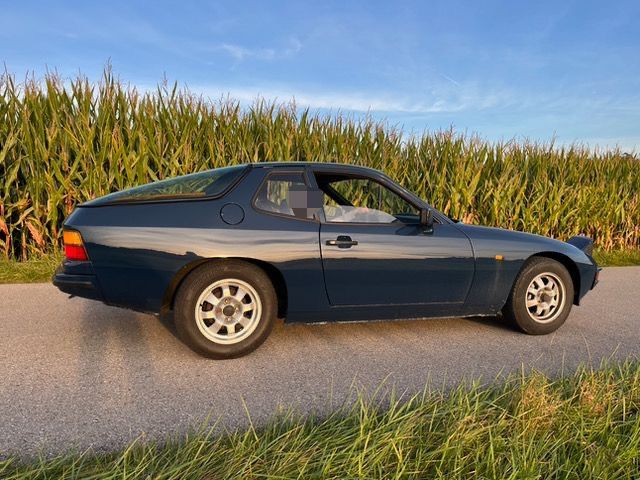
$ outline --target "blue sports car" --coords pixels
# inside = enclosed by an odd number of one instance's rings
[[[215,359],[241,356],[258,347],[267,337],[277,316],[291,322],[316,322],[419,317],[451,317],[501,314],[528,334],[547,334],[561,326],[576,303],[597,283],[599,269],[592,257],[592,241],[584,236],[574,237],[565,242],[525,233],[465,224],[452,220],[378,171],[363,167],[324,163],[259,163],[221,168],[165,180],[110,194],[80,205],[64,223],[65,259],[52,281],[62,292],[136,310],[155,313],[173,310],[176,329],[182,340],[198,353]]]

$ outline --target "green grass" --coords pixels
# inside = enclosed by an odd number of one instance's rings
[[[27,261],[19,261],[0,258],[0,284],[15,283],[27,283],[46,282],[50,281],[55,270],[61,262],[63,258],[61,254],[42,255],[31,259]]]
[[[599,265],[606,266],[623,266],[640,265],[640,249],[624,249],[622,250],[614,250],[610,251],[598,250],[594,251],[594,258]]]
[[[62,255],[58,254],[54,255],[42,255],[27,261],[20,261],[4,259],[0,257],[0,284],[15,283],[25,283],[48,282],[53,274],[55,270],[62,260]],[[640,250],[628,250],[616,250],[609,252],[596,250],[594,257],[600,266],[625,266],[640,265]]]
[[[565,378],[553,380],[535,372],[482,388],[478,384],[464,385],[446,393],[432,389],[411,398],[360,395],[355,402],[335,411],[326,418],[301,417],[291,413],[274,418],[266,427],[222,434],[198,433],[160,445],[140,441],[115,454],[94,456],[88,453],[26,463],[10,460],[0,462],[0,477],[7,479],[115,479],[152,478],[156,479],[359,478],[419,478],[466,479],[472,478],[589,479],[637,479],[640,471],[640,363],[627,362],[595,369],[583,369]]]

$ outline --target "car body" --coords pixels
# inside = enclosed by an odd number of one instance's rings
[[[584,237],[574,237],[568,243],[528,233],[466,224],[453,221],[379,171],[359,166],[311,162],[269,163],[264,162],[231,167],[175,179],[178,193],[169,181],[108,195],[80,205],[64,222],[65,231],[79,233],[87,259],[65,261],[55,274],[52,282],[63,292],[117,306],[156,314],[173,308],[178,289],[191,272],[209,262],[242,261],[261,269],[270,280],[277,296],[278,315],[290,322],[316,322],[423,317],[494,315],[503,309],[519,273],[528,260],[535,256],[552,259],[565,267],[571,278],[573,294],[570,302],[577,305],[597,281],[599,268],[591,256],[592,241]],[[207,174],[216,178],[212,191],[191,185],[208,179]],[[378,208],[356,207],[354,199],[375,204]],[[190,183],[191,190],[181,191],[180,183]],[[282,201],[278,196],[283,189],[288,189]]]

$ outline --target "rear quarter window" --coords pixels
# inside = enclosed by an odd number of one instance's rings
[[[243,166],[232,166],[205,171],[155,182],[106,195],[88,204],[94,204],[145,201],[172,199],[215,197],[224,193],[232,184],[236,182],[247,167]]]

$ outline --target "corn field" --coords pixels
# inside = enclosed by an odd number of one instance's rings
[[[100,82],[93,84],[84,77],[63,81],[54,75],[18,82],[7,72],[0,79],[0,253],[8,258],[27,259],[59,248],[62,222],[77,204],[103,194],[156,180],[215,167],[254,161],[326,161],[359,164],[379,168],[450,216],[470,222],[528,231],[563,239],[580,232],[593,237],[599,249],[640,248],[640,160],[619,151],[594,152],[580,146],[556,147],[552,144],[524,142],[489,143],[477,137],[445,131],[410,137],[385,124],[368,119],[356,120],[339,114],[331,116],[301,111],[293,104],[276,104],[258,100],[248,108],[229,98],[214,102],[162,84],[155,92],[142,92],[121,83],[107,70]]]

